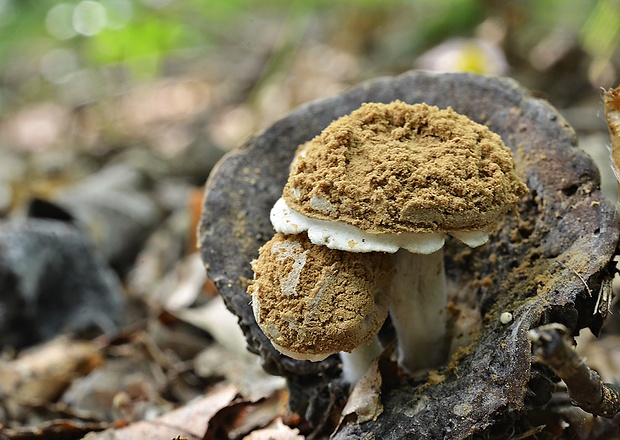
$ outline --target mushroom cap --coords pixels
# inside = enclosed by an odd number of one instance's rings
[[[278,350],[291,357],[316,361],[321,360],[333,353],[352,350],[361,344],[369,342],[378,332],[388,313],[388,286],[393,274],[392,260],[388,255],[376,252],[366,253],[350,253],[313,245],[305,234],[287,235],[278,233],[260,249],[258,258],[251,263],[255,276],[247,291],[252,295],[253,310],[257,323]]]
[[[331,123],[321,134],[298,148],[282,197],[290,208],[306,217],[343,222],[373,234],[416,232],[461,231],[475,231],[488,229],[498,221],[504,213],[515,206],[528,189],[515,173],[512,155],[499,136],[483,125],[476,123],[452,110],[421,104],[411,105],[398,101],[387,104],[370,102]]]

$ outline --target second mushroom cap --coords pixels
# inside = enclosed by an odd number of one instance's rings
[[[373,234],[450,231],[472,231],[486,229],[516,204],[527,189],[515,173],[511,152],[503,143],[500,137],[489,129],[450,109],[442,109],[425,104],[411,104],[395,101],[389,104],[369,103],[335,121],[318,136],[298,148],[282,198],[291,209],[309,218],[343,222]]]

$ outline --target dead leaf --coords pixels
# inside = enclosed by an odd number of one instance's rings
[[[62,397],[61,402],[66,404],[73,408],[78,408],[89,413],[91,417],[101,420],[109,420],[122,419],[130,421],[148,417],[152,418],[171,409],[172,405],[160,396],[159,391],[166,383],[163,371],[139,349],[130,350],[130,347],[125,347],[128,351],[125,356],[109,360],[86,376],[74,381]]]
[[[260,365],[258,357],[248,352],[240,353],[230,351],[218,345],[214,344],[203,351],[194,359],[194,369],[197,375],[204,378],[223,377],[238,388],[242,396],[253,401],[270,395],[276,391],[285,388],[286,383],[284,378],[267,374]]]
[[[377,359],[371,365],[364,376],[360,380],[353,389],[343,410],[341,419],[341,423],[354,413],[360,423],[376,419],[383,411],[383,407],[380,397],[381,392],[382,378]]]
[[[209,423],[208,428],[203,440],[211,440],[236,439],[255,430],[255,429],[265,427],[277,418],[286,415],[289,411],[287,407],[288,397],[288,392],[282,390],[267,397],[254,402],[249,400],[240,400],[222,409],[212,417]]]
[[[282,419],[279,418],[275,420],[268,426],[263,429],[256,430],[243,438],[243,440],[304,440],[304,436],[300,435],[299,429],[289,427],[282,422]]]
[[[238,324],[238,318],[227,309],[222,298],[223,297],[217,296],[201,307],[183,309],[169,312],[178,318],[206,331],[221,345],[230,351],[242,354],[247,354],[246,341],[244,336]]]
[[[167,299],[163,307],[170,311],[179,310],[191,306],[202,293],[206,280],[206,271],[197,251],[184,258],[167,277],[174,277],[174,288],[168,291]]]
[[[231,404],[237,393],[237,389],[231,384],[214,389],[202,398],[152,420],[136,422],[124,428],[107,430],[100,433],[92,433],[85,436],[84,440],[120,440],[151,439],[170,439],[180,436],[193,440],[202,439],[210,420],[217,412]]]
[[[99,431],[106,429],[110,427],[110,423],[86,422],[67,420],[53,420],[34,426],[3,429],[0,424],[0,439],[5,440],[29,440],[44,439],[49,440],[73,438],[77,438],[90,432]]]
[[[604,91],[603,98],[607,123],[611,138],[611,144],[612,168],[617,179],[620,183],[620,87]]]
[[[85,375],[97,366],[103,363],[103,359],[98,352],[95,344],[86,342],[75,341],[63,336],[52,340],[46,343],[32,348],[21,353],[19,357],[12,361],[0,363],[0,393],[8,398],[18,402],[48,402],[54,400],[70,383],[77,376]]]

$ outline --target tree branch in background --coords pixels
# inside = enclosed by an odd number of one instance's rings
[[[611,418],[615,416],[620,410],[620,390],[617,386],[603,382],[597,372],[589,368],[582,357],[574,350],[569,330],[561,324],[548,324],[528,331],[528,338],[533,344],[534,360],[551,368],[559,378],[563,380],[567,387],[569,396],[574,404],[591,414]]]

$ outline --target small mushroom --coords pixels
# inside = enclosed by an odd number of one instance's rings
[[[343,351],[351,352],[360,347],[353,356],[356,360],[345,364],[345,375],[352,383],[361,376],[365,368],[378,353],[372,341],[388,315],[388,291],[393,272],[391,260],[381,253],[354,253],[335,250],[312,244],[305,234],[288,235],[278,233],[260,249],[258,258],[251,263],[255,274],[248,291],[252,296],[252,307],[258,324],[277,350],[290,357],[303,360],[320,361],[332,354]]]
[[[368,103],[352,113],[333,122],[318,136],[298,148],[283,195],[271,210],[271,221],[277,232],[296,235],[306,230],[311,243],[349,252],[381,252],[393,254],[395,274],[392,280],[390,314],[396,330],[400,366],[409,371],[434,367],[446,360],[446,305],[447,299],[443,252],[447,233],[473,248],[488,241],[488,234],[507,211],[514,209],[520,197],[527,192],[527,187],[516,175],[511,153],[496,133],[449,108],[444,110],[424,104],[411,105],[396,101],[389,104]]]

